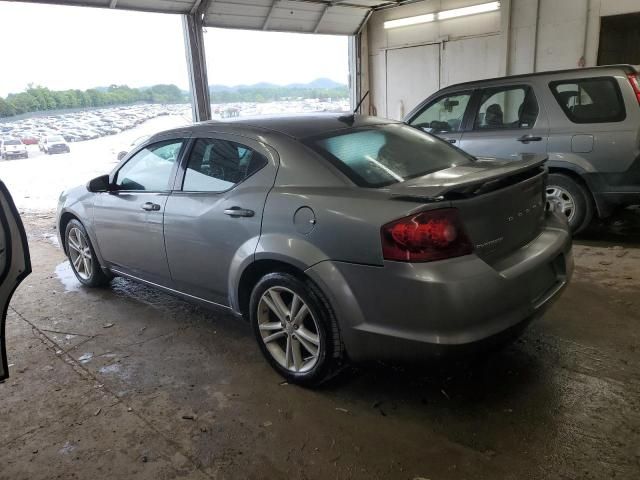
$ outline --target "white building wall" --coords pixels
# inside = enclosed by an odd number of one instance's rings
[[[385,21],[478,4],[489,0],[426,0],[399,7],[377,11],[371,16],[366,29],[370,98],[364,110],[383,116],[398,117],[397,111],[408,111],[415,105],[387,105],[387,98],[397,98],[393,85],[387,83],[389,76],[387,69],[389,50],[436,43],[440,43],[441,55],[438,65],[431,63],[425,68],[437,68],[440,72],[440,89],[448,84],[495,76],[596,65],[601,16],[640,12],[640,0],[502,0],[501,11],[387,30],[383,26]],[[426,97],[434,87],[428,86],[417,92],[407,92],[406,98]],[[425,65],[420,65],[415,71],[424,73]],[[412,88],[419,88],[419,82],[411,82]],[[363,92],[367,92],[367,84],[362,84]],[[412,68],[406,67],[403,71],[410,72]]]

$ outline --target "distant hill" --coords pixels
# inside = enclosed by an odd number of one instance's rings
[[[260,90],[267,89],[326,89],[345,88],[348,86],[332,80],[328,78],[319,78],[307,83],[294,83],[286,85],[279,85],[267,82],[261,82],[249,85],[244,84],[232,86],[214,84],[209,86],[211,92],[231,92],[252,89]]]

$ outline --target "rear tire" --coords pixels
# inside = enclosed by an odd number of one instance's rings
[[[73,271],[77,279],[84,285],[88,287],[99,287],[107,285],[110,279],[103,271],[84,226],[77,219],[71,219],[67,225],[65,231],[65,250]]]
[[[317,386],[336,376],[345,366],[345,354],[336,318],[328,302],[320,290],[309,279],[302,279],[288,273],[275,272],[265,275],[253,289],[250,300],[250,319],[256,339],[263,354],[272,367],[285,378],[288,382],[306,386]]]
[[[571,232],[574,234],[578,233],[589,225],[593,216],[593,203],[589,192],[583,185],[566,175],[558,173],[552,173],[548,175],[547,190],[547,202],[554,202],[560,210],[567,218]]]

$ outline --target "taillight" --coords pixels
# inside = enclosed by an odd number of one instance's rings
[[[383,255],[384,259],[389,260],[409,262],[426,262],[445,259],[469,254],[473,252],[473,247],[465,232],[459,217],[458,210],[454,208],[446,208],[424,212],[397,220],[384,225],[381,229]]]
[[[628,78],[637,99],[640,105],[640,76],[637,74],[628,74]]]

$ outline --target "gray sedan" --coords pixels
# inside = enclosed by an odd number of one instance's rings
[[[525,155],[517,163],[473,158],[438,138],[399,123],[366,116],[314,115],[198,124],[157,134],[138,146],[109,174],[61,194],[57,219],[62,244],[78,279],[86,286],[104,285],[115,275],[137,280],[204,305],[228,311],[250,321],[265,358],[289,381],[311,386],[334,376],[347,362],[374,359],[414,359],[456,350],[466,351],[512,338],[530,321],[540,316],[566,285],[572,273],[571,241],[565,217],[545,208],[545,157]]]

